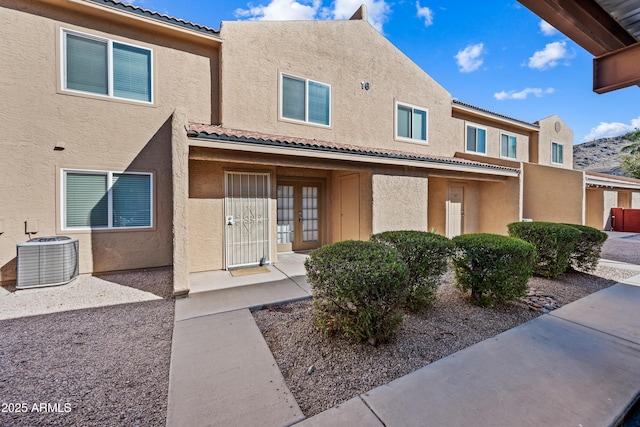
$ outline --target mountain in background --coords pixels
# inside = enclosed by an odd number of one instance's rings
[[[589,142],[573,146],[574,164],[574,169],[596,172],[621,176],[625,176],[620,166],[619,154],[622,149],[632,143],[624,138],[624,136],[610,138],[604,138]]]

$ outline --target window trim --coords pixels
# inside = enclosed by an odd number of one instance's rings
[[[394,105],[394,139],[398,141],[414,143],[417,143],[425,145],[429,145],[429,109],[427,108],[395,100]],[[411,114],[412,120],[411,131],[412,137],[408,138],[398,134],[398,126],[399,122],[398,117],[398,113],[399,107],[411,108]],[[424,111],[425,115],[425,139],[413,138],[413,114],[414,110]]]
[[[516,160],[517,158],[517,151],[518,153],[517,147],[518,143],[517,142],[517,135],[512,134],[505,132],[500,132],[500,157],[506,159],[512,160]],[[515,150],[514,156],[512,157],[503,154],[502,149],[502,137],[504,136],[511,137],[515,138],[516,141]],[[507,148],[507,154],[508,154],[508,146]]]
[[[71,168],[62,168],[60,171],[60,184],[61,188],[60,195],[60,225],[62,231],[122,231],[145,230],[154,229],[155,225],[154,216],[155,216],[154,207],[155,202],[154,191],[154,172],[107,171],[103,170],[77,169]],[[108,224],[106,227],[100,226],[88,226],[70,227],[66,226],[67,212],[66,198],[67,192],[67,173],[80,173],[88,175],[101,175],[107,177],[107,186],[108,208],[107,212]],[[150,221],[148,226],[118,227],[113,227],[113,195],[112,191],[113,183],[113,176],[118,174],[127,175],[144,175],[149,176],[150,181],[149,196],[149,203]]]
[[[555,165],[564,165],[564,145],[563,143],[553,142],[552,140],[551,149],[551,163]],[[560,147],[562,147],[562,160],[561,162],[557,162],[553,160],[554,156],[554,148],[553,150],[554,145],[556,145]]]
[[[280,72],[279,83],[279,119],[285,121],[329,128],[332,126],[332,85],[312,79],[306,78],[283,72]],[[283,94],[284,86],[284,76],[296,80],[303,81],[305,84],[305,112],[304,110],[305,119],[301,120],[293,118],[286,117],[283,115],[284,109],[284,98]],[[329,124],[318,123],[309,121],[309,81],[321,85],[327,86],[329,89],[329,96],[328,103],[329,111],[328,116],[329,120]]]
[[[471,122],[466,122],[464,132],[464,143],[465,153],[470,153],[480,155],[487,156],[488,134],[488,129],[485,127],[475,123]],[[485,152],[473,151],[469,150],[467,146],[467,132],[469,127],[475,128],[476,130],[481,129],[485,131]],[[477,149],[477,131],[476,136],[475,145]]]
[[[105,99],[119,100],[147,105],[151,105],[155,104],[154,54],[153,49],[106,37],[90,34],[67,28],[60,28],[60,41],[61,45],[60,52],[60,87],[62,92]],[[103,42],[107,43],[107,63],[108,71],[107,94],[103,94],[67,88],[67,34],[92,40]],[[148,51],[150,56],[149,67],[150,83],[150,100],[148,101],[116,96],[114,95],[113,64],[113,43],[115,43],[143,50]]]

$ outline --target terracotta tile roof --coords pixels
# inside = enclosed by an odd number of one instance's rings
[[[588,177],[601,178],[605,179],[609,181],[613,181],[626,182],[638,185],[640,185],[640,180],[638,179],[623,176],[613,175],[589,171],[585,171],[585,175]]]
[[[488,114],[504,119],[517,122],[525,125],[534,127],[539,128],[539,125],[508,116],[498,113],[479,107],[454,99],[453,100],[453,104],[455,104],[484,113]]]
[[[224,128],[220,126],[195,123],[189,123],[188,132],[189,137],[221,140],[227,142],[249,143],[290,148],[296,148],[339,153],[400,159],[476,167],[483,169],[487,169],[517,172],[520,169],[489,164],[452,157],[434,156],[401,151],[368,147],[302,138],[275,135]]]
[[[193,30],[211,35],[218,36],[220,32],[212,28],[178,18],[167,15],[117,0],[87,0],[89,1],[122,10],[153,19],[169,23]]]

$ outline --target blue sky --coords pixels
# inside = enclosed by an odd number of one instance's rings
[[[367,5],[370,23],[458,100],[523,120],[532,122],[557,113],[573,130],[575,144],[599,138],[620,135],[640,127],[640,88],[632,87],[601,95],[592,92],[592,55],[555,30],[515,0],[496,1],[438,0],[226,0],[135,0],[135,5],[218,29],[222,21],[257,19],[277,20],[294,19],[348,19],[362,2]]]

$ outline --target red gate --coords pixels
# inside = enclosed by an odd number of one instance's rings
[[[614,231],[627,232],[640,232],[640,209],[612,208],[611,211],[611,224]]]

